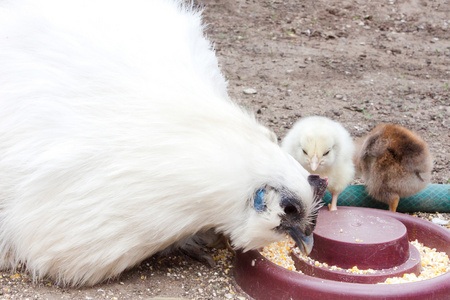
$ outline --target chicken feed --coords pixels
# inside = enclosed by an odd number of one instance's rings
[[[379,284],[392,284],[419,281],[429,279],[443,274],[450,271],[450,260],[448,255],[444,252],[439,252],[434,249],[425,246],[416,240],[409,243],[417,248],[421,255],[422,269],[421,273],[417,276],[414,274],[404,274],[403,277],[395,277],[389,278]],[[297,247],[295,247],[295,242],[287,235],[283,240],[276,242],[264,247],[260,252],[265,258],[278,265],[287,269],[301,273],[301,271],[297,271],[291,256],[291,252],[293,251],[302,259],[311,262],[316,266],[330,269],[331,270],[341,270],[343,269],[336,266],[329,266],[328,264],[313,260],[306,256],[301,254]],[[376,271],[372,269],[361,270],[356,266],[346,270],[348,273],[359,274],[366,274],[375,273]]]

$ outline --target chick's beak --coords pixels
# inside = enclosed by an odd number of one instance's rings
[[[293,238],[296,243],[297,247],[300,249],[303,254],[308,255],[309,255],[313,247],[313,236],[312,232],[311,234],[307,236],[302,233],[298,228],[292,227],[288,230],[289,235]]]
[[[317,155],[315,154],[311,159],[310,164],[311,170],[314,171],[316,170],[319,164],[319,160]]]

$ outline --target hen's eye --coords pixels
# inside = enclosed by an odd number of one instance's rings
[[[329,154],[330,150],[329,150],[322,155],[325,156]]]
[[[298,212],[295,206],[291,205],[289,205],[285,207],[284,210],[284,211],[286,215],[294,214],[298,213]]]

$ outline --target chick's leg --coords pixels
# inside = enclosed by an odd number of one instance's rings
[[[393,195],[390,202],[389,203],[389,210],[393,212],[396,212],[397,207],[400,199],[398,194],[394,194],[396,195]]]
[[[337,210],[337,201],[339,194],[340,193],[332,193],[332,199],[330,204],[328,204],[329,211]]]

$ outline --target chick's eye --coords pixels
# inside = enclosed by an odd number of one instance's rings
[[[330,151],[329,149],[328,151],[327,151],[322,155],[324,156],[328,155]]]
[[[305,155],[307,155],[307,153],[303,148],[302,150]]]

